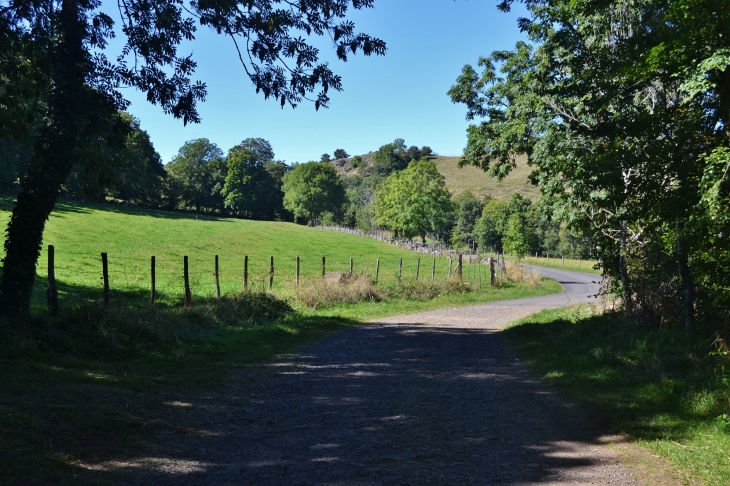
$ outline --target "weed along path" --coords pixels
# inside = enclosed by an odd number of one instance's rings
[[[618,453],[606,444],[616,440],[579,408],[568,406],[524,371],[519,363],[505,350],[497,331],[506,323],[541,309],[589,301],[588,296],[597,293],[596,276],[545,268],[544,273],[563,282],[565,293],[391,318],[338,332],[301,350],[255,366],[238,375],[231,386],[199,396],[177,396],[158,420],[159,431],[136,456],[131,452],[126,460],[84,465],[91,470],[111,472],[118,484],[313,485],[539,484],[562,485],[639,485],[618,461]]]

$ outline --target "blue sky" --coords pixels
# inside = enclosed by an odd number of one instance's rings
[[[517,17],[524,14],[519,5],[509,15],[498,11],[494,0],[376,0],[374,9],[353,12],[350,16],[359,30],[387,41],[388,51],[384,57],[351,56],[347,64],[337,60],[329,41],[318,41],[323,56],[343,79],[343,92],[331,92],[331,108],[315,111],[313,104],[304,102],[295,109],[287,107],[282,110],[278,103],[257,94],[238,61],[236,52],[230,40],[200,28],[195,41],[182,49],[180,54],[192,52],[198,63],[195,79],[203,80],[208,86],[207,100],[199,108],[203,123],[186,126],[147,102],[143,94],[130,90],[123,93],[133,103],[128,110],[139,119],[166,164],[185,141],[206,137],[225,151],[245,138],[262,137],[271,143],[277,159],[289,162],[319,160],[321,154],[342,148],[352,155],[365,153],[397,138],[404,138],[407,145],[428,145],[440,155],[460,155],[466,140],[465,106],[452,104],[446,93],[466,63],[475,65],[478,58],[494,50],[511,49],[517,40],[524,38],[516,26]]]

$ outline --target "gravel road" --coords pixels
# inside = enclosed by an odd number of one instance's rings
[[[174,431],[160,433],[159,442],[134,460],[92,466],[121,473],[121,484],[293,485],[422,485],[465,484],[640,485],[622,464],[614,447],[606,445],[621,440],[593,421],[584,410],[566,403],[524,371],[519,362],[505,350],[497,332],[505,323],[542,309],[590,301],[589,295],[597,294],[596,275],[541,268],[540,272],[563,283],[565,293],[396,317],[344,330],[294,353],[259,365],[241,374],[230,388],[201,397],[183,397],[171,404],[167,419]]]

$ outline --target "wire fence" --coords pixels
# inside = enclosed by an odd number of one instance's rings
[[[320,258],[281,257],[255,258],[245,255],[237,257],[212,255],[208,258],[192,258],[183,254],[147,255],[117,252],[74,252],[56,248],[52,245],[42,249],[37,268],[38,284],[33,295],[36,305],[47,304],[51,312],[55,312],[54,302],[77,299],[102,300],[108,305],[109,299],[133,299],[138,302],[177,304],[181,302],[189,303],[191,298],[211,298],[223,295],[234,295],[246,290],[272,292],[282,295],[292,295],[299,284],[305,285],[308,280],[324,278],[339,281],[344,276],[361,275],[371,279],[377,285],[382,285],[459,278],[484,287],[493,281],[493,273],[500,279],[505,263],[489,266],[490,257],[479,261],[462,254],[449,258],[415,255],[410,258],[349,258],[324,256]]]

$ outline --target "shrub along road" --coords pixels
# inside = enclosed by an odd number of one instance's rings
[[[508,322],[541,309],[590,302],[589,295],[597,294],[596,275],[541,268],[540,272],[561,282],[567,290],[560,294],[389,318],[342,331],[295,352],[254,366],[239,375],[226,390],[212,390],[204,396],[180,396],[168,403],[168,410],[154,423],[159,433],[149,438],[146,446],[127,454],[127,459],[81,464],[100,480],[120,481],[124,484],[249,484],[314,485],[467,484],[600,484],[623,485],[643,484],[620,459],[622,449],[606,445],[623,441],[585,411],[566,403],[524,371],[520,363],[505,348],[497,331]]]

